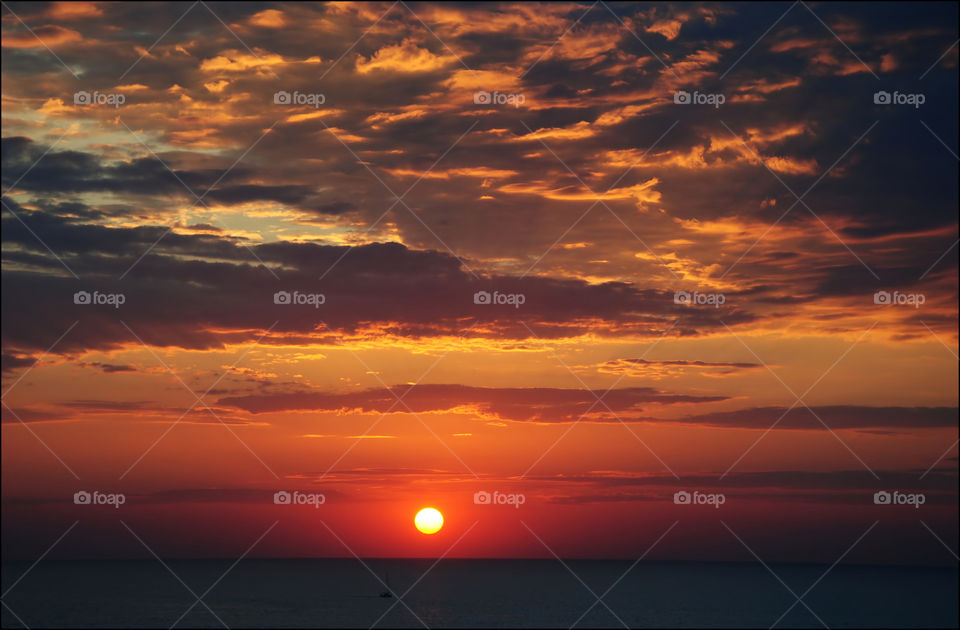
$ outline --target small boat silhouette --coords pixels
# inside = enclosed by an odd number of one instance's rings
[[[390,582],[389,573],[386,573],[384,583],[387,589],[379,594],[379,597],[384,598],[392,598],[393,596],[391,589]]]

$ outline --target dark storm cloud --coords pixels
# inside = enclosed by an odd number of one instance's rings
[[[472,321],[483,320],[497,329],[483,334],[513,338],[530,338],[530,326],[536,336],[548,338],[604,330],[666,331],[675,320],[675,334],[696,334],[696,330],[751,320],[752,315],[736,308],[691,310],[674,304],[672,294],[613,282],[600,284],[533,276],[523,279],[496,276],[474,279],[454,256],[434,251],[414,251],[394,242],[353,247],[281,242],[244,247],[241,241],[210,235],[183,235],[162,227],[110,228],[19,209],[19,220],[5,209],[2,227],[5,259],[3,340],[7,347],[23,351],[44,349],[76,320],[81,323],[54,349],[58,354],[112,348],[136,341],[121,320],[149,344],[190,348],[216,348],[228,341],[254,340],[276,320],[272,335],[283,341],[321,339],[329,333],[352,333],[378,323],[394,334],[414,337],[464,333]],[[76,291],[123,293],[126,301],[118,308],[73,303]],[[275,292],[322,293],[327,301],[319,308],[274,303]],[[483,291],[525,295],[523,306],[474,303],[474,293]],[[57,260],[47,254],[36,233],[82,280],[70,279]],[[122,281],[120,277],[152,246],[151,250]],[[280,272],[278,281],[257,259]],[[29,269],[9,270],[14,263]]]
[[[0,355],[0,361],[2,361],[2,372],[5,374],[33,365],[37,360],[33,357],[23,355],[9,354],[5,352]]]
[[[37,145],[28,138],[13,137],[2,140],[3,185],[9,187],[16,183],[18,188],[41,194],[106,192],[131,195],[163,195],[182,196],[195,201],[194,193],[208,203],[231,205],[260,201],[271,201],[295,206],[308,203],[315,194],[313,187],[305,185],[266,185],[227,183],[252,176],[251,170],[238,167],[222,178],[223,170],[169,170],[165,164],[153,156],[115,164],[105,164],[94,154],[75,151],[58,151]],[[98,218],[84,203],[73,203],[51,206],[59,214],[76,214],[90,218]]]
[[[920,121],[942,137],[956,137],[954,52],[946,55],[921,84],[918,78],[952,43],[956,8],[945,4],[870,13],[834,6],[817,9],[882,80],[878,80],[801,5],[756,46],[750,47],[786,7],[762,5],[618,5],[612,9],[655,50],[667,68],[604,8],[585,5],[412,5],[356,4],[300,5],[245,4],[212,6],[229,30],[204,5],[195,6],[159,44],[143,24],[173,24],[188,6],[106,4],[97,17],[64,20],[81,38],[57,46],[67,65],[83,60],[84,89],[113,89],[125,70],[130,107],[115,111],[71,107],[76,83],[49,55],[8,48],[3,71],[13,78],[8,92],[28,109],[50,109],[49,121],[112,125],[123,139],[70,137],[72,149],[53,147],[28,125],[2,142],[3,183],[26,193],[3,201],[82,279],[129,295],[121,313],[62,308],[61,296],[84,287],[61,279],[65,271],[21,223],[4,212],[4,256],[5,304],[4,341],[25,352],[45,347],[76,318],[83,320],[58,351],[111,348],[130,340],[119,315],[149,343],[204,348],[254,338],[271,323],[291,343],[321,338],[321,320],[339,334],[377,325],[389,333],[411,336],[460,333],[473,318],[496,321],[497,335],[529,338],[524,322],[545,338],[589,331],[655,334],[677,319],[676,334],[691,335],[756,320],[764,308],[911,287],[955,238],[957,196],[954,161]],[[368,244],[353,248],[288,242],[256,244],[237,235],[168,233],[164,221],[177,204],[214,186],[205,201],[227,205],[276,204],[300,213],[304,225],[370,226],[395,200],[378,178],[399,193],[415,182],[416,190],[388,216],[406,246]],[[725,309],[675,309],[664,281],[683,289],[687,278],[715,278],[776,222],[791,238],[762,243],[735,266]],[[780,219],[795,198],[780,181],[801,194],[877,120],[877,125],[804,200],[883,279],[877,282],[801,204]],[[632,165],[619,187],[651,182],[651,197],[608,200],[617,217],[598,207],[572,230],[597,195]],[[273,292],[316,287],[329,298],[321,312],[272,308]],[[923,109],[874,106],[872,93],[880,88],[921,91],[928,97]],[[528,99],[522,108],[477,108],[471,97],[475,89],[521,91]],[[321,109],[277,107],[271,98],[278,88],[323,92],[328,99]],[[470,298],[478,290],[524,293],[522,309],[475,308]],[[728,101],[718,109],[673,104],[675,89],[723,92]],[[957,261],[949,255],[928,278],[945,303]],[[52,20],[48,5],[22,5],[24,19],[38,27]],[[172,172],[116,124],[117,117],[153,146]],[[480,282],[443,250],[448,244],[484,277]],[[518,280],[509,275],[536,263],[544,275]],[[108,227],[108,220],[130,215],[141,227]],[[115,282],[146,250],[159,242],[122,283]],[[677,258],[668,271],[646,249]],[[105,194],[121,199],[112,206],[90,199]],[[927,313],[923,321],[948,323],[949,316]],[[477,126],[453,150],[445,153],[475,121]],[[451,49],[429,34],[419,15]],[[565,250],[578,239],[589,249]],[[277,283],[258,258],[281,276]],[[442,157],[428,177],[414,181]],[[23,304],[46,311],[34,317]]]
[[[466,61],[469,71],[404,6],[374,5],[222,5],[214,10],[257,54],[241,50],[229,31],[201,5],[192,10],[151,54],[140,59],[130,80],[149,87],[141,105],[120,114],[136,129],[146,127],[171,142],[203,121],[219,150],[228,147],[239,155],[269,125],[283,120],[249,157],[259,169],[238,166],[207,198],[227,204],[271,201],[326,218],[357,214],[370,224],[392,203],[392,197],[331,134],[333,128],[388,185],[400,189],[411,180],[386,176],[397,169],[426,170],[477,119],[477,129],[446,157],[438,170],[483,167],[515,172],[483,191],[464,179],[419,182],[418,219],[400,207],[392,218],[411,247],[439,247],[421,220],[456,250],[478,258],[539,254],[590,205],[496,192],[502,184],[543,180],[545,186],[581,188],[566,166],[597,191],[605,190],[625,168],[610,169],[606,155],[615,150],[645,151],[675,122],[676,126],[621,183],[628,186],[656,177],[661,209],[679,219],[746,219],[770,225],[794,199],[748,152],[805,166],[803,172],[777,175],[799,195],[877,120],[877,126],[805,200],[839,236],[854,241],[955,224],[954,161],[919,119],[944,138],[956,137],[956,78],[938,68],[921,84],[918,78],[952,43],[956,8],[925,4],[923,12],[886,9],[873,16],[841,6],[818,9],[883,81],[879,81],[801,5],[755,47],[758,35],[787,8],[776,5],[625,5],[612,8],[665,62],[667,69],[603,7],[575,4],[537,6],[416,5],[413,9]],[[21,184],[38,195],[98,190],[133,195],[187,195],[178,182],[152,156],[113,164],[95,164],[88,154],[53,151]],[[82,55],[92,84],[128,68],[150,42],[142,23],[172,23],[188,7],[104,5],[103,17],[71,24],[89,38],[82,49],[61,51],[69,64],[72,54]],[[322,118],[285,119],[304,110],[274,108],[271,98],[277,86],[319,90],[329,97]],[[504,88],[498,82],[518,78],[516,89],[528,96],[529,108],[491,108],[472,115],[471,90]],[[224,154],[222,168],[205,170],[179,165],[197,151],[160,154],[198,195],[233,161]],[[914,264],[909,248],[852,244],[878,271]],[[874,106],[871,95],[880,87],[922,91],[929,97],[923,109]],[[677,237],[675,226],[644,225],[632,200],[612,202],[630,228],[662,242]],[[623,225],[601,210],[595,213],[598,250],[625,253]],[[719,109],[677,106],[671,101],[674,89],[724,92],[729,100]],[[180,126],[180,93],[168,92],[176,84],[195,102],[215,108],[227,100],[229,115],[208,120],[185,114]],[[411,60],[366,72],[363,66],[400,46],[434,60],[419,70]],[[485,191],[495,194],[482,222],[450,215],[451,199],[473,202]],[[815,254],[831,236],[823,231],[802,258],[812,283],[832,279]],[[572,141],[547,137],[548,152],[527,130],[571,129],[584,124],[589,133]],[[733,276],[776,275],[784,270],[747,259]],[[785,228],[816,221],[802,205],[781,219]],[[337,199],[315,193],[316,164],[323,161],[324,184],[338,191]],[[5,169],[11,178],[20,174],[40,147],[33,148]],[[702,148],[702,163],[680,167],[668,161]],[[282,27],[253,17],[267,7],[279,11]],[[791,125],[803,129],[764,143],[757,138]],[[928,248],[942,253],[953,233],[940,235]],[[416,109],[421,115],[378,124],[375,117],[408,114]],[[716,247],[688,254],[709,265]],[[910,269],[917,278],[931,261],[918,261]],[[551,46],[582,13],[584,18],[555,46]],[[9,65],[15,70],[28,59],[16,53]],[[760,205],[770,197],[780,202],[775,211]],[[227,84],[217,94],[205,86],[221,81]],[[745,151],[726,126],[752,146]],[[743,249],[722,252],[732,263]],[[563,268],[561,252],[546,260]],[[49,85],[30,83],[31,96]],[[517,157],[526,152],[543,153],[535,160]]]

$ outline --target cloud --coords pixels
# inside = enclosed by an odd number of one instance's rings
[[[276,9],[266,9],[251,16],[249,20],[250,24],[257,26],[268,28],[280,28],[287,25],[287,21],[283,12]]]
[[[958,409],[954,407],[877,407],[846,405],[828,405],[806,408],[766,407],[748,408],[735,411],[713,412],[671,419],[658,418],[646,412],[653,407],[720,402],[729,399],[724,396],[691,395],[641,387],[589,391],[581,389],[530,388],[492,388],[445,384],[427,385],[400,385],[348,393],[318,392],[300,392],[224,397],[217,404],[239,408],[254,414],[287,411],[315,411],[345,413],[408,413],[437,412],[463,413],[493,420],[551,423],[576,421],[667,423],[704,427],[766,430],[774,425],[781,430],[824,430],[824,423],[832,430],[895,431],[950,428],[955,425]],[[596,403],[599,396],[604,403]]]
[[[138,369],[134,366],[125,364],[114,364],[99,362],[82,362],[78,364],[81,367],[88,367],[100,370],[105,373],[135,372]]]
[[[28,407],[21,406],[13,407],[4,404],[0,410],[0,421],[4,424],[56,422],[70,419],[73,414],[68,412],[54,410],[46,408],[32,406]]]
[[[599,471],[581,474],[531,478],[528,482],[548,484],[549,503],[578,504],[620,502],[672,502],[672,493],[682,490],[724,494],[728,501],[748,501],[804,503],[861,506],[873,506],[873,492],[895,489],[901,492],[923,492],[930,504],[957,505],[957,471],[955,467],[930,471],[889,469],[875,471],[882,482],[865,470],[770,470],[719,474],[684,474],[680,481],[668,474],[634,474],[623,471]]]
[[[45,13],[45,17],[58,21],[68,21],[74,19],[82,19],[103,16],[103,10],[98,6],[96,2],[70,1],[57,1],[52,3]]]
[[[406,39],[398,44],[381,48],[369,59],[360,58],[356,63],[357,72],[365,74],[377,71],[407,73],[433,72],[442,69],[456,61],[456,57],[450,54],[436,55],[429,50],[420,46],[413,39]]]
[[[532,334],[546,339],[587,334],[660,334],[695,335],[697,330],[750,321],[751,315],[735,308],[687,309],[674,303],[672,293],[640,289],[623,282],[590,283],[582,280],[530,276],[522,279],[508,276],[472,277],[459,260],[444,252],[412,250],[397,243],[377,243],[353,247],[289,242],[247,244],[244,239],[188,230],[183,233],[161,226],[107,227],[7,204],[3,218],[4,257],[14,267],[4,271],[4,317],[2,328],[8,352],[28,353],[42,350],[75,320],[83,321],[55,350],[58,354],[115,348],[135,342],[120,318],[148,344],[203,349],[259,338],[274,320],[279,322],[263,343],[287,343],[294,338],[324,342],[334,335],[362,334],[365,329],[406,337],[460,335],[478,318],[486,322],[473,333],[480,338],[528,339]],[[73,294],[82,290],[125,294],[123,309],[95,309],[73,302]],[[321,311],[274,303],[274,294],[280,290],[323,293],[327,299]],[[478,290],[525,295],[523,308],[476,304],[473,297]],[[61,276],[61,261],[71,267],[84,281]],[[283,273],[280,281],[261,265],[265,264]],[[333,266],[337,269],[320,285],[317,279]],[[13,308],[13,304],[31,304],[31,310]],[[40,322],[33,311],[49,314]],[[123,280],[118,280],[131,266],[134,270]],[[48,246],[61,260],[49,256]]]
[[[10,33],[5,33],[1,41],[3,48],[18,49],[41,48],[45,47],[54,48],[82,41],[83,37],[78,31],[57,25],[44,25],[32,29],[32,33],[26,31]]]
[[[219,404],[241,408],[252,413],[303,410],[342,412],[385,413],[389,411],[405,413],[409,410],[415,413],[444,411],[479,415],[489,419],[551,423],[558,422],[575,422],[582,418],[587,421],[618,422],[611,413],[637,413],[649,405],[695,404],[722,401],[725,397],[678,394],[643,387],[591,391],[579,389],[537,388],[492,388],[445,384],[424,384],[371,389],[347,394],[312,392],[221,398]],[[596,402],[601,395],[605,404]],[[397,397],[404,401],[398,404]]]
[[[647,374],[653,375],[662,374],[677,374],[692,370],[697,370],[709,374],[729,374],[762,367],[762,364],[746,362],[725,362],[694,360],[651,360],[639,358],[625,358],[605,362],[599,366],[600,371],[612,373]]]
[[[36,361],[36,358],[31,356],[15,354],[9,354],[5,352],[0,356],[2,360],[2,372],[5,374],[34,365]]]
[[[807,408],[799,406],[791,409],[784,407],[759,407],[727,412],[715,412],[683,418],[680,423],[729,428],[767,429],[780,419],[777,427],[784,430],[825,430],[824,424],[830,429],[898,429],[902,430],[948,428],[956,425],[958,407],[879,407],[844,405],[824,405]]]
[[[65,413],[61,412],[61,416],[76,419],[102,415],[128,417],[137,421],[196,424],[254,425],[264,423],[254,422],[247,418],[241,418],[234,415],[231,410],[211,405],[199,404],[192,408],[179,407],[152,401],[79,400],[72,400],[58,404],[62,409],[69,410]]]

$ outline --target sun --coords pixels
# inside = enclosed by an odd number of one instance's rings
[[[424,508],[417,513],[415,519],[415,526],[422,534],[433,534],[439,531],[443,525],[443,516],[439,511],[433,508]]]

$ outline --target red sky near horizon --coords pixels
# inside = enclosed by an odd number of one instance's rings
[[[951,564],[957,559],[957,6],[734,4],[143,3],[23,2],[5,5],[2,20],[3,178],[3,551],[9,557],[36,558],[55,542],[55,557],[166,557],[308,556],[617,557],[658,559],[833,562],[859,539],[847,562]],[[442,510],[446,525],[431,537],[416,532],[412,516],[426,505]],[[122,506],[76,504],[76,492],[124,495]],[[277,492],[324,496],[317,506],[275,504]],[[922,506],[874,504],[877,492],[923,499]],[[682,504],[684,494],[724,498],[720,506]],[[522,498],[522,505],[485,504],[483,492]]]

